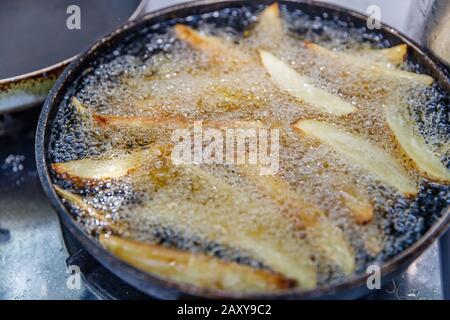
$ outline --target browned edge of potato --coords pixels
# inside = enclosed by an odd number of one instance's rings
[[[287,279],[280,275],[272,272],[232,262],[225,261],[207,255],[189,252],[154,244],[144,243],[128,240],[113,236],[100,235],[100,242],[105,248],[116,256],[133,266],[143,271],[180,282],[211,289],[228,291],[255,292],[279,290],[292,288],[296,285],[295,281]]]

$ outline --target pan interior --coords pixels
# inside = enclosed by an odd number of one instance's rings
[[[140,1],[136,0],[125,1],[115,0],[100,0],[96,1],[80,0],[75,1],[63,0],[28,1],[23,0],[5,0],[0,2],[0,49],[2,62],[0,66],[0,79],[10,78],[45,68],[72,57],[86,49],[99,37],[113,30],[128,19],[136,9]],[[71,18],[75,12],[67,9],[76,4],[80,10],[80,29],[68,29],[67,22],[75,23]]]
[[[384,262],[406,249],[424,234],[442,214],[450,198],[450,186],[423,178],[399,152],[386,126],[382,106],[387,93],[391,99],[406,103],[428,145],[441,154],[441,162],[449,166],[449,150],[445,148],[450,136],[448,95],[437,83],[425,89],[408,86],[404,83],[381,82],[367,76],[366,89],[356,90],[362,83],[348,74],[345,80],[339,79],[342,70],[325,61],[312,59],[301,43],[308,41],[351,53],[390,47],[396,45],[381,34],[373,33],[343,21],[331,14],[310,16],[301,11],[282,6],[283,16],[287,22],[289,37],[281,48],[272,47],[272,39],[252,39],[251,32],[262,6],[249,6],[222,10],[172,20],[148,27],[102,55],[93,64],[94,68],[75,82],[60,105],[53,123],[48,155],[53,164],[83,159],[122,158],[131,151],[169,140],[167,133],[130,129],[105,131],[85,125],[90,121],[76,109],[71,98],[75,97],[93,114],[136,117],[178,116],[207,121],[211,115],[216,121],[257,120],[285,130],[281,134],[281,169],[279,174],[289,185],[305,194],[326,213],[334,226],[342,230],[354,251],[356,266],[354,272],[361,274],[369,264]],[[248,224],[259,223],[258,219],[267,219],[266,231],[281,241],[291,241],[275,229],[285,227],[269,217],[270,212],[284,213],[267,197],[258,193],[254,184],[243,182],[237,168],[226,166],[201,166],[202,170],[233,187],[231,195],[207,188],[204,180],[194,181],[186,172],[166,170],[162,162],[155,168],[150,164],[145,168],[152,174],[145,178],[138,174],[121,179],[81,185],[76,181],[54,174],[52,178],[55,184],[83,197],[90,206],[109,214],[113,223],[127,221],[131,226],[123,235],[132,239],[210,255],[222,259],[265,270],[271,270],[271,266],[257,258],[248,250],[238,250],[210,232],[215,226],[208,215],[189,216],[194,210],[203,209],[231,215],[236,221],[235,232],[246,232]],[[313,78],[325,78],[341,89],[342,95],[350,95],[359,109],[357,113],[343,117],[336,117],[297,107],[297,103],[275,88],[263,70],[251,67],[259,62],[255,57],[245,66],[222,73],[224,61],[218,61],[212,66],[173,35],[172,28],[180,22],[227,40],[245,53],[261,47],[290,62]],[[299,119],[310,119],[330,123],[371,141],[390,153],[408,170],[410,179],[417,183],[419,191],[415,197],[408,197],[342,160],[331,150],[310,139],[304,144],[290,126]],[[373,207],[376,215],[369,225],[356,225],[350,220],[348,210],[341,206],[340,191],[346,188],[347,183],[361,186]],[[325,253],[312,252],[319,271],[318,286],[344,281],[343,270],[322,262],[328,259]],[[109,224],[85,216],[78,208],[68,205],[75,218],[94,236],[104,233]],[[421,66],[411,59],[402,64],[403,70],[423,72]],[[199,188],[195,207],[183,206],[182,202],[192,198],[191,188]],[[248,220],[235,215],[235,210],[248,213]],[[180,212],[169,219],[163,215],[171,210]],[[209,68],[213,74],[204,75],[204,70]],[[309,237],[303,230],[298,237]],[[242,194],[251,195],[251,201]]]

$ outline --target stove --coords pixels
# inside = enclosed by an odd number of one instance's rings
[[[34,150],[34,136],[39,109],[7,115],[0,115],[0,299],[74,299],[85,300],[108,299],[152,299],[126,284],[100,265],[93,257],[89,255],[67,230],[60,225],[56,214],[49,204],[41,187],[35,165]],[[436,242],[403,273],[385,287],[370,294],[364,299],[444,299],[443,286],[446,290],[445,298],[450,298],[450,269],[443,270],[442,265],[450,266],[450,231],[446,241],[441,241],[441,249]],[[361,9],[365,1],[341,1],[331,1]],[[156,8],[163,1],[149,1],[148,10]],[[373,0],[369,2],[384,4],[391,1]],[[396,23],[388,22],[401,29],[401,21],[396,20]],[[171,2],[182,2],[181,1],[164,1],[165,6]],[[79,269],[73,270],[76,265]]]

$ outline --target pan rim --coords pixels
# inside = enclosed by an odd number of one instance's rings
[[[242,5],[248,2],[247,0],[223,0],[219,1],[205,0],[198,0],[167,7],[150,13],[135,21],[129,22],[96,43],[87,51],[76,58],[59,77],[46,100],[40,114],[36,135],[36,158],[39,177],[46,194],[59,217],[69,230],[81,243],[88,252],[100,263],[117,276],[139,290],[149,295],[164,298],[178,297],[227,299],[310,299],[322,298],[364,286],[369,275],[362,273],[353,275],[336,284],[325,285],[311,290],[304,290],[294,289],[272,293],[240,293],[216,290],[210,290],[165,279],[156,276],[136,269],[108,252],[75,221],[53,189],[48,163],[48,143],[50,123],[52,119],[50,113],[56,109],[58,105],[54,103],[56,97],[62,95],[65,90],[66,79],[71,73],[80,71],[78,66],[83,60],[88,59],[107,42],[111,41],[128,30],[142,26],[146,23],[161,16],[173,13],[183,9],[191,9],[216,4],[223,4],[229,7],[233,4]],[[414,260],[428,248],[438,238],[450,227],[450,206],[443,211],[442,217],[436,222],[415,242],[404,250],[380,265],[381,274],[386,276],[395,272]],[[382,22],[382,29],[410,47],[424,58],[433,67],[435,72],[448,81],[442,68],[432,55],[403,34]],[[310,5],[318,9],[329,10],[347,15],[358,20],[367,19],[367,16],[350,9],[318,1],[304,0],[289,0],[278,3],[291,5],[302,4]],[[251,3],[269,4],[274,1],[258,0]],[[120,268],[123,272],[116,270]]]

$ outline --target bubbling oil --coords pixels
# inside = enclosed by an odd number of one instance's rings
[[[380,35],[373,35],[326,16],[311,18],[300,11],[283,9],[285,22],[283,41],[276,47],[268,39],[252,36],[251,31],[244,31],[257,20],[259,7],[228,9],[172,21],[147,28],[142,34],[110,52],[97,62],[93,70],[79,80],[60,106],[53,125],[50,143],[50,157],[53,163],[80,159],[112,157],[145,145],[170,143],[170,130],[159,129],[143,130],[136,129],[104,130],[91,125],[69,106],[69,99],[73,94],[93,113],[112,115],[169,117],[182,116],[192,120],[260,120],[268,127],[280,128],[280,169],[276,175],[285,180],[290,188],[322,210],[331,224],[342,231],[356,255],[356,272],[361,272],[371,263],[384,261],[400,252],[417,240],[436,220],[450,201],[450,187],[425,180],[410,164],[399,150],[384,118],[383,106],[388,101],[407,102],[412,115],[430,147],[442,157],[443,163],[449,166],[450,151],[448,145],[450,134],[448,95],[435,84],[426,90],[396,81],[383,81],[354,67],[318,58],[302,45],[305,40],[352,53],[391,45]],[[283,209],[242,174],[235,165],[202,165],[202,170],[211,174],[218,183],[201,182],[181,171],[167,166],[163,162],[147,163],[141,171],[122,180],[79,187],[54,176],[56,182],[86,197],[88,203],[116,221],[125,221],[128,227],[123,236],[141,241],[154,242],[196,252],[204,252],[224,259],[263,268],[269,268],[258,256],[244,248],[229,246],[229,232],[236,235],[263,231],[261,242],[271,238],[284,243],[283,251],[294,258],[309,241],[286,220],[276,218],[283,215]],[[408,170],[410,179],[420,185],[420,193],[414,200],[407,197],[341,157],[328,147],[311,138],[299,136],[290,126],[298,119],[314,119],[328,122],[366,139],[393,155]],[[279,90],[261,66],[257,52],[259,48],[267,49],[299,72],[312,78],[315,85],[340,96],[357,108],[357,112],[340,117],[325,114]],[[176,39],[170,27],[179,22],[192,24],[204,32],[218,36],[249,59],[247,64],[229,65],[224,61],[213,63],[203,54]],[[355,224],[348,209],[339,194],[347,185],[357,186],[371,202],[375,212],[373,221],[365,226]],[[319,285],[343,280],[344,276],[322,253],[313,251],[306,257],[319,271]],[[93,235],[99,232],[101,224],[72,211]],[[414,71],[420,68],[407,60],[401,68]],[[230,192],[221,191],[222,182],[229,186]]]

